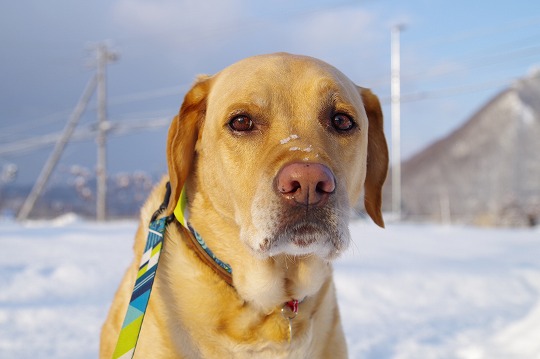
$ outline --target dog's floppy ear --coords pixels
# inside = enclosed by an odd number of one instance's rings
[[[379,100],[369,89],[359,88],[359,89],[367,116],[369,121],[368,139],[367,169],[366,174],[364,200],[364,206],[367,212],[374,222],[381,227],[384,227],[384,222],[382,214],[382,188],[387,175],[388,167],[388,150],[383,127],[383,115]]]
[[[171,189],[171,195],[167,211],[167,215],[172,214],[177,204],[183,187],[188,176],[191,171],[197,141],[199,137],[206,110],[206,101],[210,86],[210,76],[200,76],[185,97],[179,112],[174,118],[169,129],[167,144],[167,157],[168,167]]]

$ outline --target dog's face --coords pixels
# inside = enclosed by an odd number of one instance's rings
[[[388,157],[382,127],[382,116],[378,99],[367,90],[359,88],[336,69],[315,59],[284,54],[250,57],[227,68],[213,77],[201,78],[186,98],[179,115],[172,125],[168,143],[169,168],[173,190],[173,203],[177,199],[182,186],[190,172],[196,173],[199,188],[218,214],[240,228],[240,239],[255,255],[262,258],[283,254],[296,256],[314,254],[324,259],[332,259],[349,245],[348,223],[351,206],[355,206],[364,188],[366,210],[378,225],[383,225],[380,209],[381,188],[386,176]],[[194,158],[193,165],[185,164],[186,156]]]

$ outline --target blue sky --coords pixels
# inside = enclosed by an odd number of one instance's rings
[[[407,24],[401,37],[402,57],[402,153],[407,157],[459,126],[483,103],[540,64],[540,1],[441,1],[415,0],[315,1],[181,0],[101,0],[81,2],[71,0],[39,1],[2,2],[0,17],[0,167],[13,163],[19,166],[19,179],[29,181],[36,176],[52,148],[42,147],[37,150],[2,153],[3,146],[61,130],[92,73],[92,45],[106,39],[121,57],[108,67],[109,117],[111,121],[138,121],[172,117],[180,105],[184,92],[198,73],[213,73],[242,58],[256,54],[284,51],[315,56],[334,65],[361,86],[371,87],[382,100],[388,129],[390,122],[390,27],[397,23]],[[149,132],[110,137],[109,169],[114,172],[136,170],[165,171],[164,147],[166,127]],[[63,165],[80,163],[92,169],[95,161],[94,141],[89,140],[70,144],[62,160]],[[88,128],[96,120],[95,98],[79,127]],[[61,167],[55,176],[63,176]]]

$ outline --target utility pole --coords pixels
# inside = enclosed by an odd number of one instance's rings
[[[17,219],[22,221],[27,219],[35,204],[45,187],[49,178],[57,164],[61,156],[61,155],[74,131],[92,96],[96,87],[96,76],[93,76],[88,83],[83,93],[71,115],[69,120],[64,129],[60,138],[56,143],[55,147],[48,159],[30,193],[23,204],[18,214]]]
[[[110,128],[110,124],[107,119],[107,97],[106,74],[106,67],[108,63],[117,59],[116,54],[112,53],[104,43],[97,46],[97,71],[96,75],[97,79],[98,126],[97,145],[97,163],[96,170],[97,188],[96,217],[97,221],[104,221],[106,218],[107,202],[106,204],[107,194],[107,153],[106,151],[107,133]]]
[[[106,195],[107,191],[106,187],[107,183],[106,162],[106,135],[111,126],[107,120],[106,101],[106,67],[109,62],[116,61],[118,57],[116,53],[110,52],[106,44],[98,44],[96,48],[96,73],[88,83],[71,116],[45,165],[40,174],[34,186],[22,206],[17,217],[18,220],[26,220],[44,189],[65,148],[89,102],[94,92],[97,91],[98,113],[98,134],[96,139],[98,150],[97,164],[96,168],[97,184],[97,194],[96,215],[97,221],[103,221],[106,217]]]
[[[400,24],[392,27],[391,32],[391,117],[392,141],[392,210],[396,219],[401,220],[401,206],[402,202],[401,193],[401,162],[400,139],[400,32],[404,29],[404,25]]]

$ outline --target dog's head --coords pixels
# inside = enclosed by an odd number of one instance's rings
[[[363,192],[366,211],[378,226],[384,226],[381,210],[381,189],[387,173],[388,157],[379,100],[369,90],[358,87],[339,71],[324,62],[312,58],[282,54],[275,54],[249,58],[234,64],[212,77],[200,77],[188,94],[170,129],[167,148],[169,172],[172,190],[169,212],[173,209],[189,176],[197,176],[195,191],[200,192],[218,215],[238,227],[241,241],[260,259],[281,254],[296,255],[315,254],[322,259],[331,259],[348,246],[350,239],[348,224],[351,206],[355,205]]]

